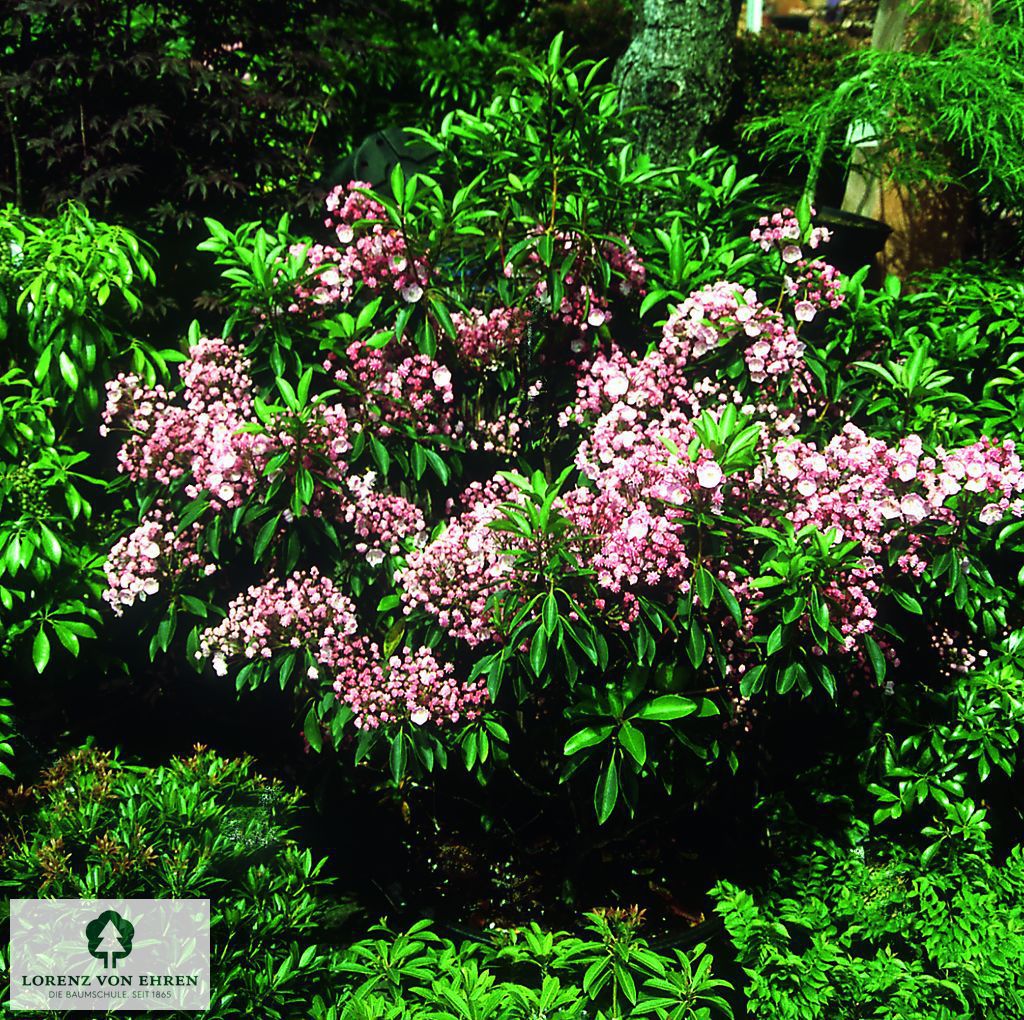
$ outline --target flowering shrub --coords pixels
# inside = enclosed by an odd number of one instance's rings
[[[560,779],[590,773],[600,822],[621,802],[634,811],[641,778],[671,786],[687,756],[736,762],[753,699],[816,691],[840,700],[858,686],[881,684],[900,661],[900,624],[952,592],[958,609],[987,608],[1004,623],[1008,592],[980,559],[992,527],[1023,512],[1024,474],[1011,437],[979,428],[949,444],[938,431],[871,418],[871,350],[827,331],[864,300],[861,279],[843,280],[827,261],[828,235],[785,210],[759,219],[738,201],[747,185],[710,153],[687,172],[651,169],[617,136],[614,89],[594,86],[592,68],[568,66],[555,45],[544,67],[531,66],[483,115],[450,118],[438,136],[421,136],[439,151],[437,175],[392,176],[390,198],[353,182],[327,196],[331,247],[247,227],[235,234],[214,223],[210,243],[237,302],[222,339],[193,338],[177,395],[123,376],[108,388],[107,427],[126,431],[118,463],[140,490],[144,515],[108,558],[109,600],[116,608],[159,595],[165,608],[152,648],[168,650],[181,613],[199,619],[186,641],[190,660],[236,676],[239,689],[275,679],[294,690],[310,747],[352,742],[358,760],[385,746],[393,778],[446,766],[453,749],[482,780],[505,761],[550,783],[550,745],[538,759],[532,741],[554,741],[564,750]],[[728,218],[746,219],[750,236],[729,239]],[[807,339],[808,323],[827,339]]]

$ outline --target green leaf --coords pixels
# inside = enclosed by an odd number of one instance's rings
[[[591,726],[577,732],[566,741],[563,750],[564,756],[571,756],[586,748],[595,746],[605,741],[613,731],[614,727],[610,725],[602,725],[600,726]]]
[[[54,534],[44,523],[39,521],[39,530],[41,542],[44,553],[55,564],[60,562],[62,552],[60,542]]]
[[[380,470],[382,476],[386,476],[390,465],[390,456],[386,448],[383,444],[376,436],[371,433],[369,439],[372,455]],[[425,451],[428,455],[429,460],[429,451]]]
[[[72,391],[77,391],[79,384],[79,376],[76,368],[68,355],[65,351],[60,351],[58,358],[58,362],[61,374],[64,380]]]
[[[312,500],[314,493],[314,481],[312,475],[308,469],[304,467],[299,467],[296,476],[296,492],[301,505],[305,506],[309,505]]]
[[[436,298],[431,298],[429,303],[444,331],[450,338],[455,339],[457,334],[452,318],[447,308],[441,301]]]
[[[448,467],[439,455],[435,451],[428,449],[424,449],[424,455],[434,472],[443,484],[447,484],[450,476],[450,472]]]
[[[747,670],[743,675],[740,681],[740,692],[743,697],[749,697],[760,690],[763,685],[766,666],[762,664]]]
[[[545,600],[543,608],[543,624],[546,634],[550,637],[554,632],[558,623],[559,615],[557,599],[553,593],[549,593]]]
[[[531,642],[529,653],[529,660],[531,668],[536,676],[540,677],[546,663],[548,652],[547,633],[543,627],[538,627]]]
[[[41,625],[33,642],[32,651],[32,655],[33,663],[38,673],[43,673],[50,659],[50,643]]]
[[[604,824],[613,812],[618,798],[619,788],[617,766],[614,757],[606,769],[598,778],[595,789],[595,809],[599,824]]]
[[[187,505],[180,519],[177,530],[179,534],[198,520],[205,512],[209,507],[209,501],[200,497]]]
[[[76,658],[79,653],[79,641],[77,635],[63,623],[60,621],[51,621],[54,632],[62,645]]]
[[[884,680],[886,673],[886,663],[884,655],[876,641],[869,635],[864,635],[864,641],[868,656],[874,671],[877,682],[881,684]]]
[[[276,533],[281,515],[282,514],[278,513],[264,524],[257,535],[253,548],[253,552],[254,562],[258,562],[269,545]]]
[[[635,718],[658,721],[670,721],[686,717],[696,712],[698,707],[695,702],[679,695],[669,694],[656,697],[647,703],[635,714]]]
[[[626,720],[618,731],[618,740],[640,768],[645,764],[647,756],[646,741],[643,733]]]
[[[315,705],[311,705],[306,715],[303,728],[306,739],[312,749],[316,752],[322,751],[322,733],[318,717],[315,711]]]
[[[705,568],[699,567],[695,573],[694,582],[694,589],[700,601],[701,607],[705,609],[709,608],[712,602],[715,588],[712,576]]]
[[[893,591],[892,593],[897,603],[905,610],[916,615],[923,615],[923,609],[919,601],[914,597],[906,593],[898,591]]]
[[[400,782],[405,772],[407,757],[407,751],[405,743],[405,737],[402,732],[398,732],[392,740],[389,757],[389,761],[391,772],[395,782]]]
[[[686,646],[687,654],[692,665],[697,669],[703,664],[706,652],[706,640],[703,629],[697,619],[691,619]]]
[[[721,597],[734,621],[738,627],[742,627],[742,612],[738,601],[725,583],[718,578],[714,578],[715,584]]]
[[[788,693],[795,685],[797,681],[799,672],[799,664],[795,662],[791,662],[782,672],[778,677],[776,686],[779,694],[783,695]]]
[[[34,378],[37,383],[41,383],[46,377],[49,371],[52,359],[52,345],[47,345],[38,358],[34,372]]]

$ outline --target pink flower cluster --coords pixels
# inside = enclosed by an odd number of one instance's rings
[[[426,538],[426,526],[422,511],[411,502],[396,494],[382,492],[376,488],[377,478],[375,472],[369,471],[361,476],[349,476],[346,482],[349,500],[343,503],[340,513],[341,518],[350,524],[357,537],[356,552],[364,556],[371,565],[380,565],[387,556],[397,556],[401,551],[401,542],[408,538],[417,537],[421,544]]]
[[[284,580],[272,577],[262,584],[253,586],[230,602],[225,619],[201,633],[196,658],[210,661],[217,675],[227,675],[229,662],[240,659],[269,660],[279,653],[307,649],[318,662],[329,670],[350,653],[350,639],[358,629],[354,607],[350,599],[339,590],[330,578],[322,577],[315,568],[306,573],[297,572]]]
[[[249,363],[242,353],[218,338],[203,339],[190,350],[189,358],[178,369],[185,388],[183,405],[162,386],[148,387],[136,376],[122,374],[107,383],[107,400],[100,432],[105,436],[113,429],[122,428],[128,433],[118,455],[118,469],[136,481],[152,480],[166,487],[189,471],[197,456],[203,459],[202,472],[222,472],[222,480],[212,487],[217,490],[242,470],[236,455],[223,450],[232,433],[252,414],[253,386],[249,373]]]
[[[143,602],[177,579],[202,568],[207,575],[215,571],[213,565],[205,565],[197,551],[197,539],[202,527],[198,521],[178,534],[173,515],[159,502],[132,532],[118,540],[108,555],[104,567],[107,583],[103,596],[118,617],[137,602]]]
[[[667,412],[646,421],[636,408],[620,402],[597,422],[577,453],[576,464],[594,487],[579,488],[566,496],[567,513],[584,534],[593,535],[593,549],[589,562],[595,567],[597,585],[609,593],[626,592],[627,604],[633,601],[631,590],[639,586],[656,589],[668,586],[687,593],[691,569],[686,531],[696,505],[711,509],[721,507],[723,473],[708,451],[703,451],[699,462],[692,462],[684,452],[697,436],[688,418],[677,412]]]
[[[592,283],[598,275],[596,265],[597,259],[605,259],[619,278],[619,292],[624,295],[645,293],[646,269],[635,248],[626,237],[595,244],[576,232],[557,232],[553,235],[555,264],[560,264],[572,256],[574,262],[563,279],[563,292],[558,308],[553,308],[541,256],[535,249],[528,252],[526,274],[537,278],[534,284],[534,296],[543,305],[549,307],[551,319],[581,333],[598,328],[612,319],[608,299],[600,294]],[[511,263],[504,267],[505,276],[512,277],[515,271]],[[546,232],[538,226],[533,233],[539,236]]]
[[[487,695],[479,683],[460,684],[455,678],[452,664],[439,664],[429,649],[407,649],[383,662],[377,644],[359,634],[353,602],[315,569],[295,573],[286,579],[271,578],[261,585],[253,586],[230,603],[225,620],[201,633],[196,659],[210,661],[218,675],[225,675],[234,660],[271,660],[276,654],[307,649],[317,663],[308,677],[315,681],[323,670],[331,680],[338,698],[352,709],[356,728],[371,729],[408,720],[416,725],[439,724],[474,718]]]
[[[717,349],[737,334],[754,340],[744,349],[744,359],[753,382],[790,377],[792,393],[806,392],[808,375],[802,357],[805,346],[776,312],[756,304],[753,315],[736,320],[736,312],[753,307],[742,303],[743,294],[732,284],[721,284],[692,295],[666,322],[659,345],[642,359],[635,360],[613,345],[582,366],[577,382],[577,400],[560,414],[559,422],[564,427],[573,422],[583,424],[621,402],[638,409],[684,411],[694,419],[704,407],[730,402],[744,404],[740,394],[726,390],[722,383],[708,376],[693,376],[692,359]],[[757,403],[763,417],[782,433],[793,431],[797,422],[796,414],[780,415],[779,408],[763,399],[763,393]]]
[[[972,445],[950,453],[939,447],[936,452],[937,462],[934,475],[929,473],[924,480],[928,501],[933,504],[942,496],[953,497],[962,492],[989,499],[975,499],[973,504],[984,503],[977,512],[979,523],[990,526],[1009,514],[1024,516],[1024,506],[1020,498],[1024,483],[1020,458],[1012,439],[999,443],[985,436]],[[929,458],[925,463],[930,468],[932,462]]]
[[[410,304],[420,301],[431,272],[425,259],[411,255],[404,235],[388,223],[386,209],[378,202],[361,192],[371,188],[367,182],[353,181],[331,190],[325,201],[325,226],[333,229],[342,248],[317,244],[309,247],[306,257],[311,279],[309,285],[300,285],[296,290],[296,300],[288,310],[318,315],[334,304],[349,302],[358,283],[371,291],[379,291],[389,286]],[[291,252],[299,254],[301,246],[294,246]]]
[[[795,263],[784,281],[785,291],[794,302],[794,314],[799,322],[808,322],[813,320],[818,310],[827,307],[835,310],[842,304],[844,299],[840,289],[840,273],[835,267],[819,259],[809,261],[802,258]]]
[[[514,563],[506,533],[494,530],[489,525],[501,517],[500,504],[514,497],[507,482],[496,479],[484,485],[474,482],[462,495],[463,511],[449,517],[441,534],[423,548],[408,554],[405,568],[395,572],[395,583],[400,589],[406,615],[419,610],[431,615],[450,636],[464,641],[472,647],[498,637],[488,602],[492,596],[505,590],[513,576]]]
[[[356,281],[355,276],[342,271],[343,253],[330,245],[314,244],[307,246],[303,244],[294,244],[289,249],[291,255],[304,257],[309,278],[303,283],[296,285],[295,294],[296,300],[288,308],[293,313],[301,311],[312,317],[318,317],[326,313],[330,306],[348,303],[352,297]]]
[[[752,381],[762,383],[770,377],[790,376],[796,392],[805,389],[805,372],[802,355],[805,347],[780,312],[761,303],[753,290],[721,281],[692,294],[672,313],[663,330],[664,338],[675,341],[674,356],[684,363],[691,358],[696,359],[722,346],[738,335],[754,340],[744,351],[744,358]]]
[[[375,565],[399,551],[402,543],[426,532],[423,514],[406,499],[377,488],[374,473],[350,479],[346,457],[351,449],[350,432],[355,428],[342,404],[323,404],[304,418],[285,410],[269,423],[260,422],[255,413],[253,395],[255,391],[246,360],[237,349],[219,339],[205,339],[196,344],[179,370],[184,387],[180,395],[170,395],[161,387],[148,388],[135,377],[121,376],[109,383],[103,430],[123,429],[127,436],[118,454],[119,469],[138,481],[150,480],[165,487],[178,486],[188,500],[206,494],[212,514],[235,509],[273,483],[280,474],[294,475],[303,467],[317,480],[309,512],[348,524],[356,537],[355,550]],[[162,562],[171,549],[162,550],[160,563],[149,564],[139,560],[138,550],[155,548],[141,530],[124,540],[110,556],[110,600],[117,602],[153,587],[138,580],[170,569],[179,574],[182,566]],[[286,460],[271,475],[267,467],[283,454]],[[412,404],[422,412],[426,404]]]
[[[456,312],[451,315],[456,331],[455,347],[459,359],[467,365],[478,368],[493,368],[505,361],[518,350],[524,334],[525,316],[521,309],[506,307],[498,307],[487,313],[473,307],[467,312]]]
[[[986,439],[955,453],[938,452],[938,458],[924,455],[921,439],[911,434],[892,449],[850,423],[823,448],[800,440],[776,445],[773,469],[766,474],[766,506],[782,512],[798,527],[811,523],[823,532],[835,528],[839,540],[856,540],[864,551],[861,568],[834,582],[828,596],[844,609],[840,630],[848,637],[848,649],[853,647],[852,635],[872,630],[880,578],[885,573],[884,551],[896,546],[898,570],[917,576],[926,568],[929,549],[936,543],[928,525],[955,524],[969,514],[984,524],[994,523],[1008,512],[1023,513],[1024,474],[1012,440],[997,444]],[[962,496],[955,507],[949,503],[963,489],[979,497],[966,504]],[[772,520],[766,513],[763,524]]]
[[[352,415],[370,426],[381,436],[389,436],[397,426],[412,426],[420,433],[449,435],[459,430],[452,407],[454,397],[451,371],[436,360],[409,349],[404,343],[392,342],[383,348],[374,348],[361,341],[353,341],[346,350],[344,360],[331,355],[325,363],[325,370],[334,373],[335,381],[356,390],[359,398],[350,408]]]
[[[788,264],[796,263],[802,256],[801,246],[801,231],[796,213],[791,208],[785,208],[769,216],[761,216],[758,223],[751,231],[750,238],[766,252],[775,249],[780,252],[784,262]],[[816,249],[831,239],[831,233],[827,228],[813,227],[810,232],[806,242],[811,249]],[[813,208],[810,215],[814,215]]]
[[[404,646],[400,654],[394,654],[385,662],[374,661],[369,668],[347,664],[333,684],[336,694],[354,713],[354,724],[357,729],[374,729],[407,719],[414,725],[456,723],[461,720],[470,721],[479,716],[481,707],[489,701],[486,686],[480,681],[461,683],[454,678],[455,668],[451,663],[439,664],[430,648],[421,647],[416,651]],[[376,659],[377,645],[370,644],[371,655]]]
[[[642,297],[646,292],[646,268],[637,250],[628,237],[623,235],[612,241],[601,242],[601,250],[612,271],[618,278],[618,290],[624,296],[636,295]]]
[[[219,339],[203,339],[191,348],[188,359],[178,368],[184,387],[179,399],[159,386],[149,389],[137,377],[121,375],[108,383],[103,435],[120,428],[128,434],[118,454],[119,469],[136,481],[151,480],[165,486],[184,479],[183,491],[189,500],[207,492],[213,511],[237,508],[267,481],[264,470],[271,459],[282,452],[294,454],[293,472],[301,464],[336,482],[348,470],[343,458],[351,447],[345,410],[339,405],[324,407],[318,416],[301,425],[290,412],[279,419],[274,428],[262,426],[254,413],[254,385],[248,373],[249,364],[239,350]]]

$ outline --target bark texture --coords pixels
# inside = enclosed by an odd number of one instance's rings
[[[639,106],[647,108],[629,116],[640,148],[661,164],[676,162],[725,111],[730,95],[732,42],[736,31],[732,0],[643,0],[631,44],[616,65],[614,79],[620,87],[623,109]]]

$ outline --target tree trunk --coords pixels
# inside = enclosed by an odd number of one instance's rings
[[[622,108],[645,107],[629,118],[641,150],[661,165],[675,163],[699,141],[703,132],[723,115],[730,96],[732,46],[736,24],[732,0],[643,0],[631,44],[616,65],[614,79],[620,87]]]

